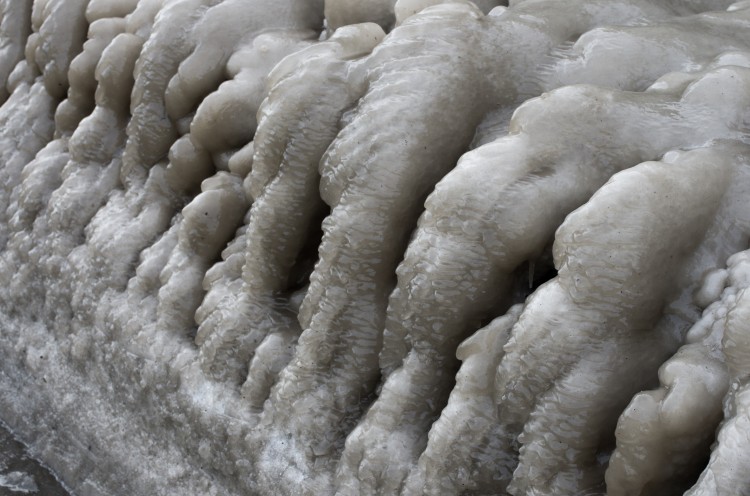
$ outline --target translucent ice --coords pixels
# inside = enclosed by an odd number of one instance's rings
[[[750,494],[750,328],[750,208],[750,3],[721,0],[372,0],[0,0],[0,404],[0,415],[77,494],[268,494],[727,495]],[[21,473],[11,472],[1,484],[31,489]]]

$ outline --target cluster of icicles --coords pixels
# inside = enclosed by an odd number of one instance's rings
[[[519,0],[504,6],[492,0],[191,0],[0,0],[0,236],[1,382],[17,388],[17,398],[1,395],[8,422],[56,447],[40,454],[80,494],[416,494],[739,496],[750,492],[750,179],[750,3],[721,0]],[[35,411],[25,422],[18,407]]]

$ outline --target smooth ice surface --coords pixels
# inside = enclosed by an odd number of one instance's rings
[[[48,496],[68,496],[69,494],[56,477],[45,467],[37,462],[24,446],[19,443],[0,423],[0,494],[11,496],[23,494],[34,494]]]
[[[719,0],[77,0],[0,0],[0,416],[78,495],[376,495],[493,495],[732,496],[750,494],[750,37],[750,2]],[[0,489],[43,490],[27,471],[2,468]]]

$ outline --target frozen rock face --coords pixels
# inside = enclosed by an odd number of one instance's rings
[[[750,495],[750,3],[719,0],[521,0],[515,1],[411,0],[0,0],[0,415],[78,495],[381,494],[426,495]]]

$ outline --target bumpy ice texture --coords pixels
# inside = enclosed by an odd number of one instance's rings
[[[264,494],[750,495],[750,245],[750,3],[721,0],[517,0],[506,4],[490,0],[0,0],[0,352],[0,415],[77,494]]]

